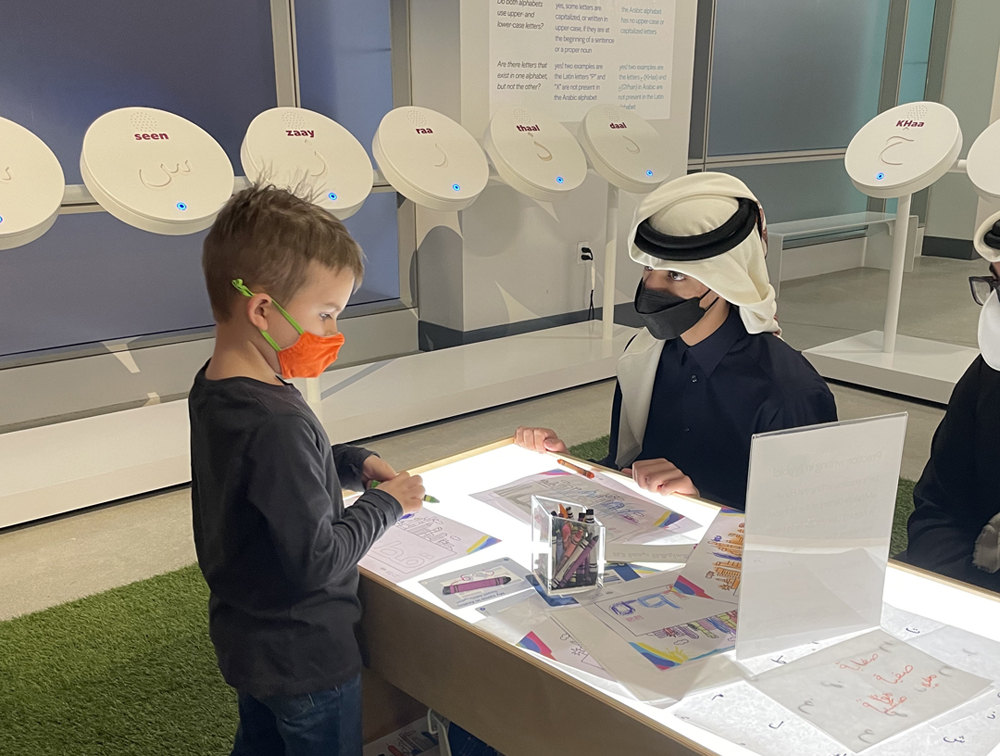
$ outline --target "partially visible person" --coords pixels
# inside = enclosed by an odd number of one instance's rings
[[[644,198],[637,211],[629,240],[631,258],[644,267],[634,304],[646,327],[630,342],[618,364],[618,383],[613,404],[609,455],[601,464],[623,470],[648,492],[694,494],[736,509],[744,510],[752,436],[759,433],[837,421],[836,403],[829,387],[805,358],[779,338],[774,292],[766,270],[766,226],[762,208],[743,182],[726,174],[700,172],[668,182]],[[525,449],[565,453],[566,446],[552,429],[521,427],[514,440]]]
[[[973,297],[981,307],[978,334],[981,355],[973,362],[955,388],[944,417],[934,436],[930,458],[914,491],[914,510],[908,521],[909,544],[902,560],[942,575],[1000,592],[1000,474],[1000,300],[1000,216],[998,212],[978,230],[975,242],[976,249],[990,264],[987,275],[970,278]]]

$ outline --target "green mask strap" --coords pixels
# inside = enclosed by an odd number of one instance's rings
[[[284,309],[279,303],[272,299],[274,305],[283,316],[296,330],[300,335],[304,333],[303,329],[297,323]],[[245,285],[242,279],[235,279],[231,281],[234,288],[246,297],[252,298],[254,295]],[[260,331],[262,335],[268,343],[277,352],[283,351],[266,331]]]

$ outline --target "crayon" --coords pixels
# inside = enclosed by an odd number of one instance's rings
[[[592,584],[596,583],[597,577],[597,550],[595,547],[590,553],[586,574],[586,579],[588,583]],[[595,544],[599,536],[599,532],[593,508],[586,511],[585,522],[591,535],[591,539]]]
[[[589,541],[583,549],[577,554],[573,563],[570,567],[569,572],[570,575],[575,575],[576,570],[583,564],[587,563],[589,559],[589,555],[593,549],[595,545],[593,541]],[[565,573],[560,580],[567,582]]]
[[[444,587],[442,591],[442,595],[451,595],[463,592],[477,590],[505,585],[511,582],[511,578],[507,575],[502,577],[485,579],[466,583],[460,583]]]
[[[572,471],[589,479],[593,479],[595,475],[593,472],[580,467],[563,459],[557,459],[557,464],[561,465]]]
[[[564,581],[568,575],[571,576],[575,571],[576,567],[578,567],[577,560],[586,547],[587,543],[585,538],[577,540],[574,549],[565,556],[562,563],[557,571],[555,576],[557,583]]]

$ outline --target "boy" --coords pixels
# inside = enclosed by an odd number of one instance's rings
[[[640,203],[630,236],[630,257],[645,268],[635,299],[636,310],[647,326],[628,345],[618,364],[618,383],[613,404],[609,457],[600,463],[629,473],[643,489],[663,494],[678,493],[703,497],[735,509],[745,509],[751,437],[757,433],[837,421],[836,403],[826,383],[802,356],[778,338],[774,293],[765,267],[766,229],[762,210],[752,192],[736,177],[710,172],[689,175],[663,184]],[[541,452],[566,452],[566,446],[551,429],[521,427],[514,438],[522,447]]]
[[[203,245],[203,268],[217,330],[213,357],[196,377],[189,399],[191,434],[193,528],[199,564],[210,588],[209,627],[222,676],[238,693],[239,723],[232,752],[235,756],[356,756],[361,753],[360,654],[354,631],[360,616],[357,563],[389,525],[420,508],[424,490],[420,478],[396,471],[369,451],[345,445],[331,447],[321,424],[295,388],[278,377],[318,377],[335,359],[345,337],[337,331],[337,319],[363,275],[362,251],[340,222],[316,205],[274,186],[255,186],[236,194],[220,213]],[[382,483],[345,510],[341,485],[362,491],[375,481]]]

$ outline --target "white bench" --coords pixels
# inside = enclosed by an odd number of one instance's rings
[[[781,281],[856,267],[868,267],[889,270],[892,256],[892,236],[895,224],[895,214],[868,212],[862,212],[834,216],[768,224],[768,243],[767,266],[769,277],[777,295],[780,291]],[[803,265],[783,266],[787,243],[792,240],[798,241],[816,238],[816,245],[829,241],[829,237],[849,233],[853,231],[863,232],[861,248],[858,254],[852,254],[850,261],[830,261],[825,265],[820,261]],[[909,219],[909,230],[905,271],[912,272],[913,262],[922,241],[922,235],[918,233],[918,217],[912,214]]]

